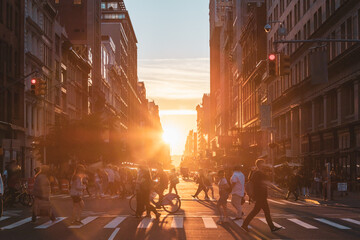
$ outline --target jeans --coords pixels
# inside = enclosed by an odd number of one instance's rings
[[[231,202],[234,207],[237,211],[236,218],[241,218],[242,216],[242,207],[241,203],[242,197],[236,194],[232,194],[232,198]]]
[[[246,218],[243,223],[243,227],[247,227],[251,221],[260,211],[262,209],[265,215],[266,220],[269,227],[272,229],[274,228],[274,224],[273,223],[270,215],[270,211],[268,203],[266,198],[262,198],[264,199],[257,199],[255,203],[255,205],[253,209]]]
[[[205,194],[205,198],[209,198],[207,193],[207,189],[205,185],[201,184],[199,184],[198,188],[194,196],[198,196],[198,194],[202,191],[204,191]]]

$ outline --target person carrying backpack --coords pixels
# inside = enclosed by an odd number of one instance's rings
[[[267,200],[268,195],[267,192],[267,186],[269,185],[280,192],[281,190],[271,183],[267,181],[267,178],[264,172],[265,164],[264,159],[258,159],[255,164],[258,170],[254,172],[250,180],[252,187],[248,194],[250,196],[252,196],[255,201],[255,205],[253,209],[246,218],[243,223],[241,227],[244,231],[249,232],[248,226],[253,218],[259,213],[261,209],[264,211],[265,217],[268,225],[271,231],[274,232],[279,230],[282,228],[275,227],[273,222],[271,218],[269,206]]]
[[[225,173],[224,170],[220,170],[218,173],[219,181],[218,185],[219,189],[219,194],[220,196],[217,202],[217,207],[219,211],[220,215],[220,218],[218,222],[216,223],[221,224],[229,222],[228,218],[227,207],[227,200],[229,196],[231,189],[229,184],[225,177]],[[221,207],[223,208],[223,212],[222,214]]]

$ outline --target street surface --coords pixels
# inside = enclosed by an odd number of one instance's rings
[[[295,202],[291,200],[287,201],[279,198],[270,198],[269,202],[273,221],[284,228],[276,233],[271,233],[266,223],[262,211],[251,223],[250,233],[243,232],[239,227],[241,221],[233,222],[223,225],[217,225],[216,222],[219,218],[216,208],[216,201],[202,201],[195,200],[190,196],[197,190],[194,182],[181,180],[178,188],[182,201],[181,210],[175,215],[168,215],[165,211],[161,211],[162,216],[159,221],[147,218],[137,219],[133,216],[126,199],[119,199],[108,196],[104,199],[85,198],[85,207],[82,217],[83,226],[70,226],[72,206],[72,200],[67,194],[52,196],[52,201],[58,217],[56,222],[49,222],[49,218],[39,218],[36,223],[31,223],[31,209],[16,209],[5,211],[4,215],[0,220],[0,239],[10,240],[15,239],[45,239],[73,240],[80,239],[198,239],[320,239],[359,239],[360,233],[360,209],[356,208],[323,206],[301,201]],[[245,202],[244,209],[245,214],[249,213],[253,206]],[[232,213],[234,209],[229,201],[229,207]],[[204,197],[201,192],[200,199]]]

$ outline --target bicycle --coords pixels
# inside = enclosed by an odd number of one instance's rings
[[[159,204],[165,211],[171,214],[173,214],[177,212],[181,207],[181,201],[179,196],[173,193],[167,193],[169,194],[165,194],[162,200]],[[134,212],[136,212],[136,194],[135,194],[130,197],[129,202],[130,209]],[[154,192],[152,195],[152,199],[155,199],[157,194]]]
[[[8,190],[5,192],[3,198],[3,202],[4,208],[10,207],[13,203],[20,203],[24,206],[30,207],[32,206],[34,201],[33,196],[29,193],[25,184],[21,184],[21,189],[15,192],[11,192]]]

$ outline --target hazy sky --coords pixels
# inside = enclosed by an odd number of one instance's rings
[[[172,145],[172,154],[182,154],[189,129],[196,129],[196,117],[195,106],[200,103],[203,94],[209,92],[209,45],[208,0],[125,0],[125,4],[129,12],[138,40],[138,68],[139,80],[145,82],[148,98],[153,99],[160,107],[161,121],[165,131],[170,130],[177,133],[176,139]]]

